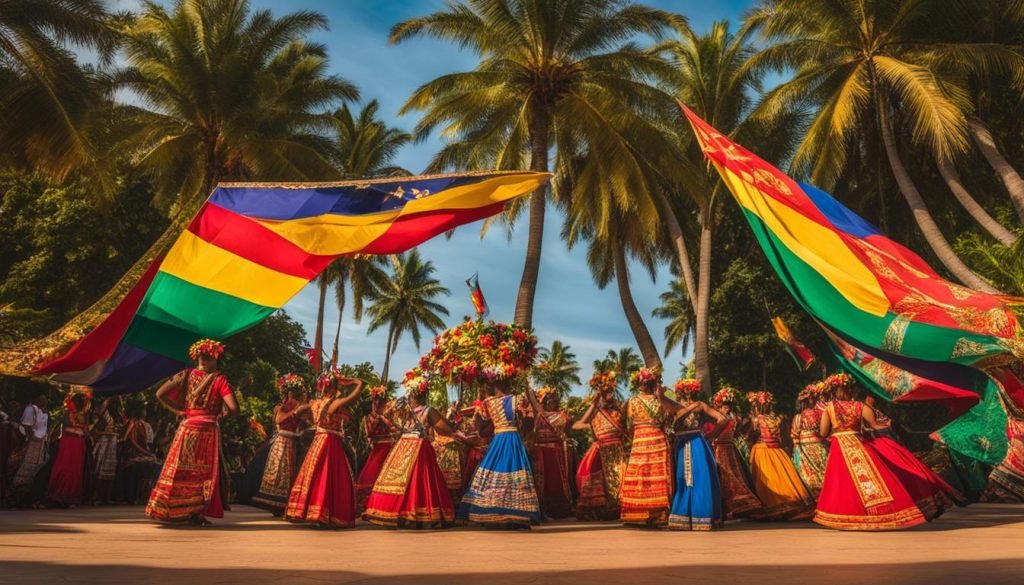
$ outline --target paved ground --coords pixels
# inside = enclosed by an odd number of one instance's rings
[[[709,533],[675,533],[638,530],[603,524],[555,523],[525,533],[461,528],[435,532],[395,532],[368,526],[337,532],[288,525],[252,508],[238,507],[214,527],[195,529],[168,529],[145,522],[139,507],[38,511],[0,511],[0,583],[186,584],[275,582],[281,585],[299,583],[446,584],[662,584],[700,583],[706,585],[807,583],[816,585],[953,584],[1024,584],[1024,506],[977,505],[953,511],[932,524],[907,531],[887,533],[841,533],[807,523],[781,524],[730,523],[725,530]]]

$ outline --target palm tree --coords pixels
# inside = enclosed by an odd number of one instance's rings
[[[112,188],[96,145],[96,111],[108,96],[101,89],[97,78],[77,63],[68,46],[96,49],[103,61],[111,56],[118,40],[110,22],[112,17],[101,0],[63,0],[59,2],[41,2],[37,0],[4,0],[0,5],[0,147],[0,165],[45,172],[57,180],[62,180],[73,170],[82,170],[92,178],[98,191],[108,195]]]
[[[667,12],[615,0],[468,0],[451,2],[445,10],[396,24],[391,31],[392,43],[423,35],[454,42],[477,53],[480,62],[474,70],[444,75],[421,86],[404,105],[402,111],[426,111],[414,132],[420,140],[439,127],[444,136],[455,139],[434,158],[431,168],[471,167],[521,168],[529,151],[529,169],[548,172],[552,147],[556,157],[579,152],[579,144],[587,144],[593,152],[610,157],[620,152],[621,138],[608,120],[627,112],[644,111],[663,96],[642,81],[664,66],[659,58],[626,42],[638,34],[658,37],[667,25],[683,20]],[[532,195],[529,205],[529,233],[525,262],[515,309],[515,323],[531,328],[541,255],[546,192],[542,187]],[[521,209],[514,205],[507,217],[515,218]]]
[[[416,248],[410,252],[394,256],[392,262],[393,274],[372,296],[372,303],[367,311],[371,319],[368,329],[369,334],[386,325],[388,329],[385,361],[381,377],[386,383],[389,379],[388,375],[391,358],[403,334],[410,333],[418,350],[421,342],[421,326],[432,333],[437,333],[445,327],[441,315],[448,316],[448,310],[433,299],[451,293],[434,276],[436,269],[431,262],[422,260]]]
[[[387,256],[367,255],[354,255],[340,258],[331,264],[337,276],[334,281],[335,301],[339,314],[332,355],[337,356],[339,351],[339,347],[342,318],[348,298],[352,299],[353,315],[357,323],[361,322],[364,311],[364,302],[372,297],[380,288],[384,286],[388,278],[385,268],[389,263]],[[350,289],[351,297],[346,292],[346,288]]]
[[[569,346],[558,340],[553,340],[550,348],[539,348],[539,360],[532,371],[533,380],[539,386],[547,386],[556,390],[560,398],[565,399],[570,393],[573,387],[582,384],[579,374],[581,370],[575,354],[571,352]]]
[[[793,167],[799,170],[811,170],[813,180],[824,185],[838,174],[846,161],[846,150],[857,135],[864,135],[865,125],[876,124],[894,178],[929,246],[947,269],[964,284],[986,292],[998,292],[962,262],[943,235],[900,156],[893,128],[894,122],[908,128],[913,142],[925,144],[938,160],[954,160],[967,146],[967,124],[962,112],[966,98],[961,89],[939,76],[934,64],[940,56],[954,52],[969,56],[977,47],[964,42],[950,46],[925,42],[920,31],[935,14],[934,6],[922,0],[899,2],[876,0],[807,3],[794,0],[771,0],[751,18],[762,27],[767,39],[777,42],[758,55],[759,64],[795,68],[795,76],[768,94],[766,103],[772,105],[806,99],[821,104],[793,158]]]
[[[599,373],[615,372],[620,387],[628,387],[630,376],[644,365],[639,355],[631,347],[624,347],[617,350],[609,350],[604,358],[593,361],[594,372]]]
[[[652,311],[652,316],[669,321],[664,330],[665,342],[664,354],[668,355],[678,346],[684,356],[691,348],[694,338],[694,316],[693,309],[686,291],[680,281],[670,281],[668,290],[660,294],[661,305]]]

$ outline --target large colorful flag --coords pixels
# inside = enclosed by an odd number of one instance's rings
[[[105,321],[60,356],[52,356],[36,367],[35,374],[49,374],[59,381],[91,386],[99,393],[118,393],[143,389],[187,364],[187,349],[195,340],[206,337],[223,339],[249,328],[283,306],[334,259],[347,254],[392,254],[405,251],[440,233],[503,211],[506,201],[535,190],[551,177],[543,172],[488,172],[453,175],[413,177],[325,184],[220,184],[164,257],[156,260],[140,281]]]
[[[470,290],[470,296],[476,312],[479,318],[485,318],[489,313],[489,308],[479,283],[478,273],[474,275],[465,281]]]
[[[943,279],[917,255],[887,237],[828,194],[806,183],[799,183],[708,125],[691,111],[683,107],[703,151],[733,195],[775,271],[796,300],[821,323],[856,346],[914,360],[965,365],[983,369],[1024,357],[1024,339],[1019,321],[1010,307],[1024,301],[975,291]],[[986,384],[982,402],[975,409],[991,404],[993,383]],[[970,431],[979,436],[992,431],[981,423]]]
[[[771,320],[777,335],[785,344],[788,352],[797,364],[801,371],[805,371],[815,362],[816,358],[812,351],[796,338],[792,333],[781,317],[776,316]]]

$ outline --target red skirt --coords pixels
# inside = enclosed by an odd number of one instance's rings
[[[663,431],[656,427],[645,426],[635,428],[632,448],[625,471],[620,496],[621,518],[624,523],[651,526],[667,526],[673,482],[668,441]]]
[[[48,481],[46,496],[46,501],[55,504],[69,506],[81,504],[83,500],[86,456],[86,439],[82,436],[65,431],[60,439],[57,452]]]
[[[291,521],[312,523],[337,528],[349,528],[354,526],[356,516],[353,478],[347,452],[340,437],[331,433],[319,432],[315,436],[292,488],[284,516]]]
[[[822,490],[818,500],[814,521],[828,527],[844,530],[876,531],[905,528],[924,523],[926,519],[907,490],[874,449],[859,435],[852,433],[839,433],[831,437]]]
[[[904,447],[889,437],[880,436],[868,440],[868,444],[877,452],[885,464],[905,488],[927,520],[932,521],[962,498],[958,492],[914,456]]]
[[[367,500],[390,452],[395,443],[390,440],[374,443],[364,465],[355,482],[355,489],[357,504],[357,511],[361,513],[366,509]]]
[[[605,443],[596,442],[590,447],[582,459],[576,473],[576,478],[579,494],[576,505],[576,520],[612,520],[620,517],[619,495],[623,472],[626,465],[625,454],[622,443],[618,441],[609,441]]]
[[[224,506],[221,497],[219,427],[212,417],[196,417],[184,420],[179,426],[168,452],[158,481],[152,492],[145,511],[146,515],[158,521],[171,523],[192,521],[201,516],[223,518]]]
[[[472,482],[475,471],[482,461],[487,451],[487,446],[472,446],[467,451],[464,480],[463,491],[469,488]]]
[[[436,454],[431,443],[417,436],[403,436],[391,451],[369,497],[363,518],[372,523],[390,527],[424,529],[450,527],[455,521],[455,509],[442,471],[437,463]]]
[[[573,504],[572,489],[570,483],[566,449],[561,445],[536,444],[533,449],[534,479],[536,483],[542,514],[555,519],[566,518],[573,515]]]

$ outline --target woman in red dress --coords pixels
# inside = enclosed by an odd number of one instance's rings
[[[736,445],[736,431],[739,421],[734,412],[740,397],[738,391],[731,387],[724,386],[712,396],[712,406],[726,417],[725,423],[711,427],[709,437],[717,461],[723,504],[723,508],[726,518],[759,518],[764,516],[763,505],[753,491],[749,474],[745,461]]]
[[[280,377],[277,384],[282,400],[274,409],[274,418],[277,429],[266,451],[266,458],[259,487],[252,499],[256,504],[269,509],[277,516],[281,515],[286,507],[291,488],[298,471],[297,457],[301,415],[309,409],[309,405],[299,401],[306,396],[306,383],[298,374],[289,373]]]
[[[72,507],[79,505],[83,502],[85,485],[86,462],[89,398],[83,393],[76,393],[65,402],[65,420],[55,459],[50,472],[45,498],[48,504]]]
[[[532,451],[533,470],[543,516],[554,519],[566,518],[573,515],[574,507],[569,465],[569,447],[566,432],[572,420],[560,409],[558,394],[551,388],[544,387],[537,390],[536,394],[544,411],[535,416],[535,439]]]
[[[311,402],[310,407],[316,431],[314,438],[291,490],[285,515],[288,520],[335,528],[349,528],[354,526],[356,517],[356,506],[352,468],[344,443],[343,422],[349,415],[345,407],[356,399],[363,386],[363,381],[342,375],[337,369],[331,368],[321,373],[317,384],[322,398]],[[345,396],[340,395],[341,387],[352,386],[352,390]]]
[[[637,392],[626,404],[626,418],[632,429],[632,448],[624,474],[620,495],[621,519],[624,524],[651,527],[664,527],[668,525],[670,505],[673,492],[673,480],[669,444],[664,429],[667,415],[663,405],[664,397],[660,374],[648,368],[642,368],[631,377],[631,385]]]
[[[615,398],[616,381],[613,374],[597,374],[590,380],[590,385],[595,391],[591,405],[582,418],[572,425],[575,430],[591,429],[595,440],[583,457],[576,472],[576,478],[579,494],[576,506],[576,520],[614,520],[620,517],[619,495],[626,463],[625,439],[627,435],[623,415]]]
[[[206,338],[193,344],[189,351],[190,357],[198,363],[198,369],[187,368],[166,382],[156,391],[156,397],[166,409],[184,418],[179,426],[167,453],[162,471],[145,510],[146,515],[160,522],[208,525],[207,517],[222,518],[228,497],[220,454],[220,433],[218,420],[225,412],[236,414],[240,409],[225,377],[217,371],[217,361],[224,351],[223,344]]]
[[[355,485],[357,504],[357,511],[361,514],[366,508],[367,500],[390,452],[394,445],[400,432],[391,418],[391,408],[389,404],[385,386],[379,385],[370,389],[371,403],[371,412],[363,418],[363,433],[370,446],[370,451],[366,461],[356,480]]]
[[[814,522],[840,530],[877,531],[905,528],[926,522],[926,518],[904,486],[862,434],[865,427],[875,423],[874,412],[861,402],[852,399],[852,389],[848,384],[834,389],[836,399],[829,402],[821,421],[820,435],[829,439],[830,444],[822,490],[818,499]]]

